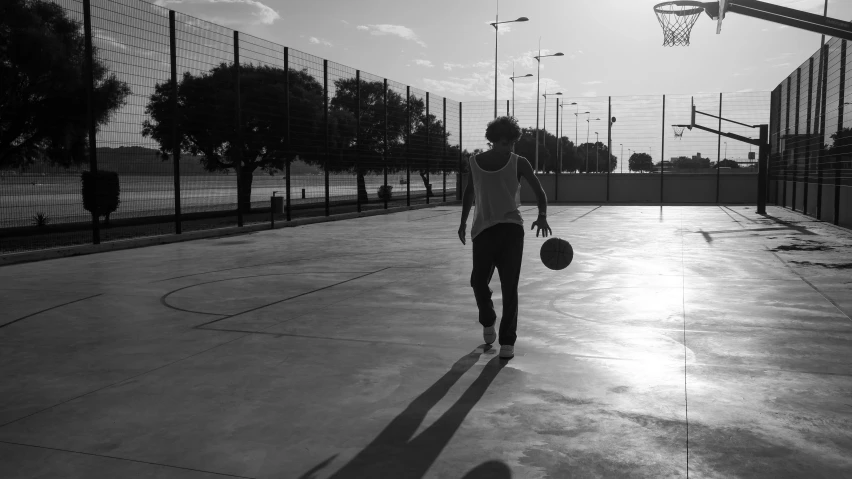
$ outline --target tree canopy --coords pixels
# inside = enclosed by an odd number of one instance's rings
[[[613,171],[617,164],[617,158],[609,153],[607,146],[602,142],[594,142],[590,143],[584,143],[578,146],[577,151],[579,166],[578,170],[585,172],[600,172]],[[609,170],[607,170],[606,160],[608,156],[610,161]]]
[[[628,162],[630,171],[641,171],[648,172],[653,169],[653,163],[652,158],[649,154],[642,152],[638,152],[631,155]]]
[[[60,5],[40,0],[4,0],[0,12],[0,168],[16,168],[31,164],[38,159],[68,168],[86,162],[88,129],[85,66],[85,42],[82,25],[66,16]],[[118,80],[96,56],[97,50],[93,45],[93,112],[96,126],[101,127],[108,123],[113,113],[124,105],[130,90],[126,83]]]

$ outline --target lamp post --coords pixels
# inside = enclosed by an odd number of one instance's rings
[[[623,175],[623,164],[624,160],[623,153],[623,144],[620,143],[621,149],[620,162],[619,160],[620,166],[620,171]]]
[[[599,161],[598,156],[599,158],[598,152],[599,150],[598,146],[599,140],[599,133],[595,131],[596,137],[596,142],[595,146],[596,156],[596,173],[599,173]]]
[[[497,68],[498,36],[498,25],[501,24],[517,22],[525,22],[529,20],[527,17],[520,17],[515,20],[500,22],[498,21],[499,17],[497,13],[495,16],[495,22],[489,24],[495,28],[495,87],[494,110],[494,118],[497,118],[497,113],[498,109],[497,104],[497,86],[498,72]]]
[[[537,100],[537,107],[536,114],[537,112],[536,125],[536,139],[535,162],[534,171],[538,171],[539,141],[539,111],[540,79],[540,60],[545,57],[564,56],[564,54],[560,52],[549,55],[541,55],[540,40],[539,41],[539,55],[533,57],[537,60],[537,92],[536,96]]]
[[[587,140],[585,150],[585,173],[588,174],[588,144],[589,140],[590,122],[593,121],[597,121],[601,119],[597,118],[593,120],[591,119],[587,119]]]
[[[528,74],[520,76],[514,76],[514,65],[513,68],[513,76],[509,77],[512,82],[512,115],[514,118],[515,114],[515,95],[514,91],[515,91],[514,79],[519,78],[532,77],[533,75],[528,73]]]
[[[561,91],[556,93],[552,93],[550,94],[546,93],[542,95],[545,99],[544,112],[543,130],[545,131],[545,136],[546,134],[546,116],[547,96],[558,96],[562,95]]]
[[[629,148],[628,147],[628,151],[629,157],[632,157],[633,155],[633,150]],[[629,167],[629,159],[628,160],[628,165]],[[629,173],[630,171],[630,169],[628,168]]]
[[[725,146],[725,153],[724,158],[726,161],[727,157],[727,142],[724,142]],[[718,168],[718,165],[717,166]]]
[[[587,112],[579,113],[580,112],[575,113],[575,142],[578,141],[578,133],[577,126],[578,118],[579,114],[590,114],[590,112],[589,111],[585,111]],[[577,146],[575,143],[575,147]]]

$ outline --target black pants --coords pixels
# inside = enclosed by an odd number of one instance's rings
[[[514,345],[517,337],[518,293],[518,286],[522,260],[524,232],[523,226],[512,223],[499,223],[479,233],[473,240],[473,268],[470,285],[473,289],[479,311],[479,322],[485,327],[493,326],[496,321],[496,315],[491,297],[493,292],[489,286],[495,267],[499,271],[503,302],[503,313],[499,328],[498,339],[500,345]]]

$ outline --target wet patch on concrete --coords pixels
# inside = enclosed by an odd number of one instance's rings
[[[817,263],[806,261],[789,261],[792,263],[803,266],[820,266],[831,269],[852,269],[852,263]]]
[[[774,252],[783,251],[819,251],[832,250],[833,248],[827,246],[821,245],[795,245],[781,245],[774,248],[769,251],[776,251]]]

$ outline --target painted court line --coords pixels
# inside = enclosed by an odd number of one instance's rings
[[[89,299],[102,295],[104,293],[99,293],[94,295],[93,295],[82,298],[41,310],[19,318],[7,323],[0,325],[0,329],[6,327],[23,320],[42,313],[68,305]]]

